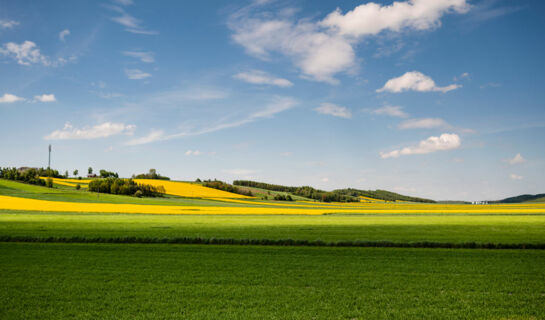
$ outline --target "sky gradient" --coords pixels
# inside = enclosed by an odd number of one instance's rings
[[[526,193],[545,193],[545,78],[544,3],[540,1],[449,0],[377,1],[199,1],[0,1],[0,166],[47,166],[47,145],[53,144],[52,168],[86,173],[87,168],[114,170],[127,177],[155,167],[159,173],[177,180],[217,178],[222,180],[247,179],[287,185],[308,185],[327,190],[338,188],[381,189],[439,200],[488,200]]]

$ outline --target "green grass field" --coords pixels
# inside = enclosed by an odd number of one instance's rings
[[[360,248],[317,248],[166,245],[48,244],[0,243],[1,291],[0,318],[5,319],[251,319],[530,319],[543,319],[545,314],[545,252],[533,250],[499,250]]]
[[[141,214],[63,213],[0,210],[0,238],[14,242],[0,242],[0,319],[319,319],[545,319],[545,250],[515,250],[315,247],[165,244],[43,243],[44,239],[78,238],[99,241],[134,237],[140,239],[174,239],[179,238],[279,240],[285,239],[334,242],[341,241],[388,241],[398,243],[432,242],[439,243],[545,244],[545,214],[474,214],[460,213],[438,214],[387,214],[383,213],[310,215],[163,215]],[[55,201],[181,205],[217,205],[217,201],[169,196],[149,199],[91,193],[62,187],[51,189],[0,180],[0,194]],[[221,205],[246,206],[239,203],[221,203]],[[38,243],[26,243],[16,239],[30,239]]]

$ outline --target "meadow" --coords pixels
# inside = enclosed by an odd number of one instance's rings
[[[69,181],[55,181],[55,188],[40,187],[0,179],[0,300],[0,319],[95,319],[171,319],[369,319],[545,319],[545,251],[527,248],[545,248],[545,205],[541,203],[498,205],[421,204],[365,200],[360,203],[319,203],[303,200],[293,202],[265,201],[242,196],[227,197],[212,191],[203,194],[200,185],[194,190],[189,182],[176,189],[176,182],[170,182],[172,193],[159,198],[142,198],[94,193],[76,189]],[[440,249],[436,245],[457,247],[515,247],[521,249]],[[388,243],[390,248],[338,247],[343,243],[370,245]],[[183,239],[199,239],[208,245],[181,244]],[[422,245],[435,248],[394,248]],[[221,238],[232,245],[217,245]]]

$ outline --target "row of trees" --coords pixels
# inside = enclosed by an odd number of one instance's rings
[[[349,188],[347,189],[342,189],[334,190],[333,192],[349,196],[356,197],[362,196],[366,197],[388,201],[407,201],[411,202],[432,203],[436,202],[433,200],[416,197],[407,196],[385,190],[361,190]]]
[[[37,185],[46,186],[52,187],[52,179],[46,180],[40,179],[40,176],[51,177],[59,178],[62,177],[57,170],[48,169],[40,168],[11,168],[5,167],[7,168],[0,168],[0,178],[28,183]]]
[[[157,186],[157,187],[145,184],[137,184],[133,179],[123,179],[115,177],[110,177],[106,178],[94,179],[89,184],[88,191],[121,195],[127,195],[139,197],[156,197],[163,196],[165,190],[163,186]]]
[[[212,188],[216,189],[233,193],[240,194],[248,196],[253,196],[251,190],[238,188],[230,184],[228,184],[222,181],[217,180],[211,181],[213,180],[206,180],[203,182],[203,186]]]
[[[237,186],[243,186],[252,187],[274,191],[291,193],[295,195],[312,199],[324,202],[355,202],[360,200],[351,196],[335,192],[330,192],[319,190],[309,186],[298,187],[294,187],[271,184],[247,180],[236,180],[232,183]]]
[[[165,176],[162,176],[156,172],[156,169],[150,169],[148,173],[139,174],[137,175],[133,175],[132,178],[137,179],[155,179],[166,180],[170,180],[170,178]]]

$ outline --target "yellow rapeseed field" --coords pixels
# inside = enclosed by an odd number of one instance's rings
[[[134,181],[140,184],[146,184],[154,186],[163,186],[167,194],[193,198],[232,198],[251,199],[251,197],[223,191],[211,188],[205,187],[201,185],[192,183],[171,181],[166,180],[144,179],[134,179]]]
[[[400,214],[415,213],[475,213],[522,214],[545,213],[545,204],[494,205],[440,205],[416,204],[388,205],[376,204],[366,207],[355,207],[338,205],[337,207],[326,208],[320,206],[278,207],[240,207],[212,206],[180,206],[158,205],[120,204],[96,203],[86,203],[40,200],[6,196],[0,196],[0,209],[9,210],[17,210],[63,212],[89,212],[112,213],[135,213],[158,214],[234,214],[249,215],[286,214],[317,215],[333,213],[347,213],[352,214],[381,213]]]

